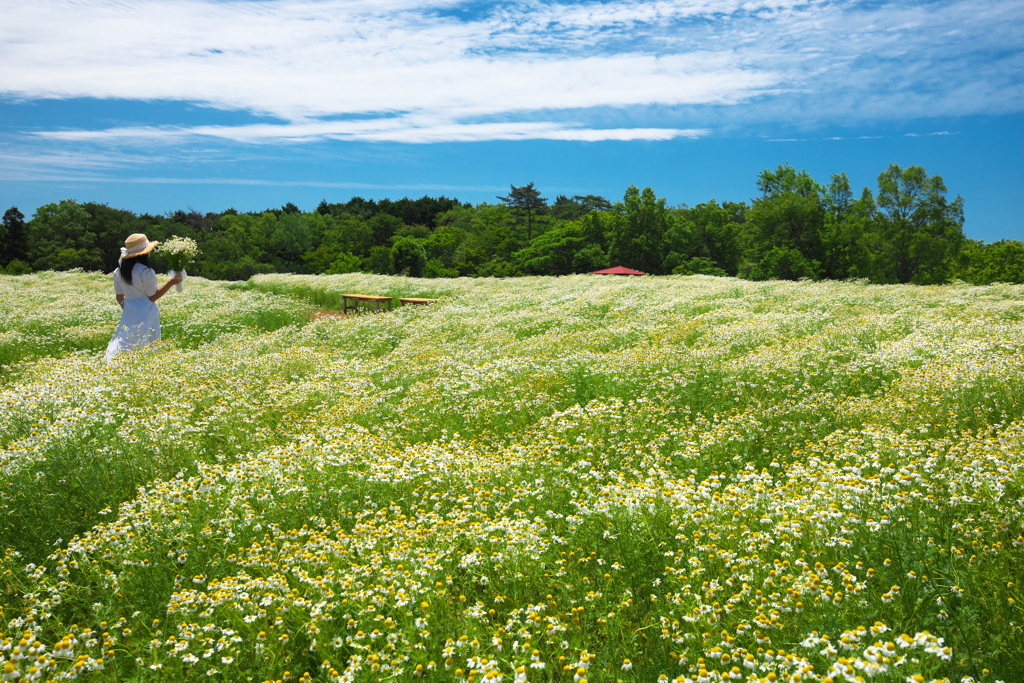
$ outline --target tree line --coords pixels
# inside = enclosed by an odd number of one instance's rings
[[[510,187],[509,194],[475,205],[445,197],[375,201],[356,197],[341,203],[321,202],[314,212],[302,212],[293,204],[260,212],[200,213],[190,209],[157,216],[68,199],[39,207],[29,221],[16,206],[6,210],[0,230],[0,269],[9,274],[77,268],[110,272],[117,266],[118,250],[126,236],[139,231],[158,241],[176,235],[196,239],[203,253],[188,272],[213,279],[244,280],[256,274],[277,272],[334,274],[359,271],[425,277],[563,275],[621,265],[653,274],[702,274],[752,279],[864,279],[876,283],[936,284],[959,280],[974,284],[998,282],[1024,283],[1024,244],[1013,239],[987,243],[965,238],[962,197],[950,199],[942,178],[914,165],[904,169],[894,163],[878,176],[877,190],[864,189],[856,196],[845,173],[834,174],[826,185],[786,164],[758,174],[759,196],[748,202],[709,202],[672,207],[650,188],[629,187],[616,203],[597,195],[558,196],[550,202],[533,183]],[[162,265],[157,251],[153,265]]]

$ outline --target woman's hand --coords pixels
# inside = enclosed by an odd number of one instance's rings
[[[172,286],[181,282],[184,277],[179,273],[169,279],[165,284],[158,288],[157,292],[148,298],[152,301],[155,302],[162,298],[167,291],[169,291]]]

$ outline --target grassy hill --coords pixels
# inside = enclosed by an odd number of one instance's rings
[[[106,365],[101,358],[119,313],[107,275],[73,272],[0,278],[0,547],[4,547],[0,664],[6,680],[215,680],[699,681],[931,680],[936,678],[1021,681],[1024,542],[1024,286],[911,287],[827,282],[756,282],[710,277],[424,280],[370,275],[260,276],[240,285],[193,278],[160,301],[164,341]],[[329,316],[345,292],[438,298],[438,304],[377,315]]]

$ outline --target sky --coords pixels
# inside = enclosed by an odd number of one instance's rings
[[[447,196],[474,203],[495,202],[511,188],[533,182],[551,202],[557,195],[596,194],[618,201],[629,185],[650,186],[671,205],[753,200],[760,171],[788,163],[824,183],[845,171],[856,190],[877,188],[877,177],[891,164],[921,166],[965,199],[966,236],[986,241],[1024,238],[1020,201],[1024,194],[1024,4],[1017,0],[634,0],[466,2],[455,0],[0,0],[0,210],[17,205],[28,218],[42,205],[68,198],[159,215],[179,209],[256,211],[291,202],[310,211],[323,199]]]

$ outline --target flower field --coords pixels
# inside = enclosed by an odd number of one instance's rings
[[[101,357],[119,316],[108,275],[74,272],[0,277],[0,547],[4,548],[0,602],[0,675],[4,681],[380,681],[569,682],[1024,681],[1024,286],[879,287],[861,283],[755,282],[709,277],[426,280],[358,274],[327,276],[268,275],[233,284],[189,278],[187,291],[160,300],[164,341],[105,365]],[[437,298],[439,303],[377,315],[322,316],[346,292]]]

